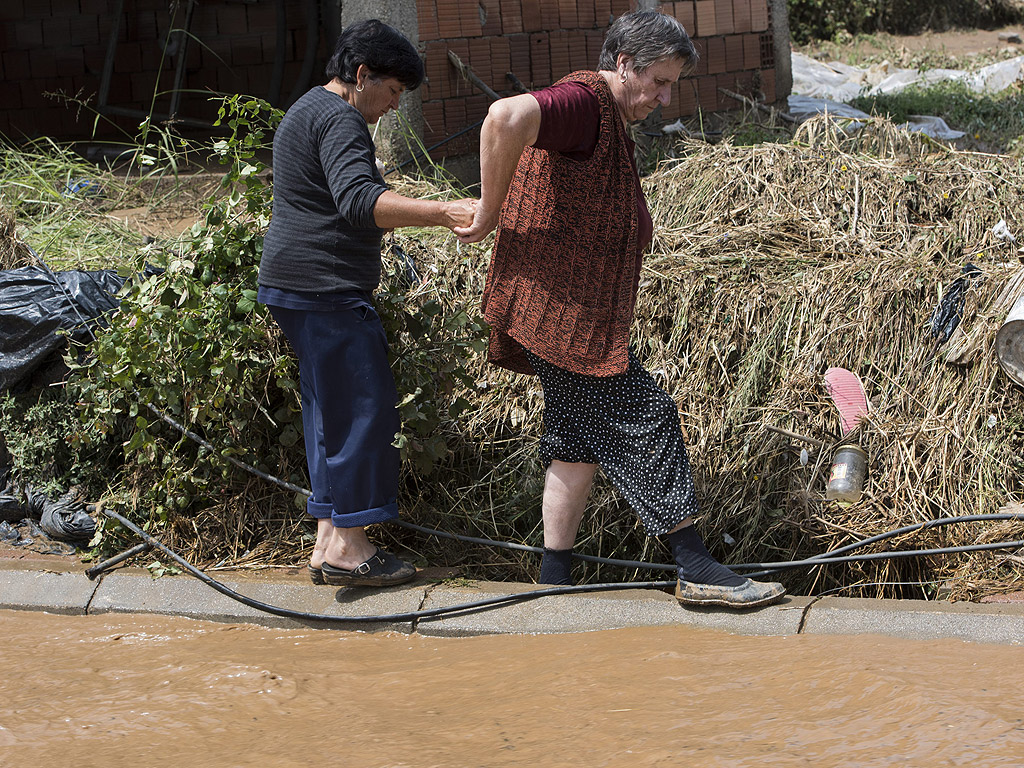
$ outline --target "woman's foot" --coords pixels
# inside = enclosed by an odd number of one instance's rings
[[[330,518],[319,518],[317,522],[317,535],[313,550],[307,567],[312,583],[319,585],[325,584],[321,569],[329,543],[333,535],[334,527]]]
[[[335,586],[389,586],[401,584],[412,580],[417,573],[414,566],[381,549],[377,549],[374,554],[365,561],[352,569],[337,568],[325,561],[320,568],[326,583]]]

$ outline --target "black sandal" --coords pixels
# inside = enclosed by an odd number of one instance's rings
[[[308,564],[307,567],[312,583],[316,585],[322,585],[326,584],[321,568]]]
[[[337,586],[387,586],[401,584],[409,581],[415,577],[416,571],[414,566],[381,549],[377,549],[376,553],[363,563],[351,570],[334,567],[325,561],[320,569],[326,584]]]

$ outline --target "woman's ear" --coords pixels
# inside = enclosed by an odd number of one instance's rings
[[[621,53],[617,55],[616,64],[616,71],[621,81],[625,82],[627,74],[632,68],[633,57],[625,53]]]

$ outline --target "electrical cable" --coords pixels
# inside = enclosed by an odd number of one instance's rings
[[[640,588],[663,589],[673,586],[675,581],[618,582],[552,587],[441,608],[378,616],[343,617],[297,611],[264,603],[237,592],[209,576],[121,515],[104,508],[102,512],[139,536],[149,545],[160,550],[189,573],[217,591],[252,608],[283,617],[303,620],[348,623],[395,622],[413,621],[465,613],[548,596]],[[935,519],[893,530],[801,560],[766,563],[750,563],[730,565],[733,570],[760,569],[747,577],[760,577],[791,568],[850,562],[949,554],[1023,547],[1024,541],[1008,541],[956,547],[882,552],[848,556],[842,554],[892,537],[949,524],[993,520],[1024,519],[1024,513],[1007,512]],[[238,467],[290,491],[310,496],[309,490],[263,472],[246,463],[217,451],[211,443],[182,425],[147,401],[148,409],[179,432]],[[399,526],[444,538],[541,554],[541,548],[449,533],[395,519]],[[654,570],[677,570],[675,565],[605,558],[574,553],[572,557],[588,562]],[[45,261],[29,247],[30,252],[45,268],[91,336],[95,335],[72,298]]]

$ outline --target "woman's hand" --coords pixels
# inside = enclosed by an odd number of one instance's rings
[[[478,242],[486,237],[497,225],[500,211],[489,211],[478,204],[472,222],[466,226],[454,227],[453,231],[462,243],[471,243]]]
[[[474,198],[466,198],[443,203],[443,210],[446,221],[445,226],[454,231],[468,227],[474,220],[477,208],[478,200]]]

